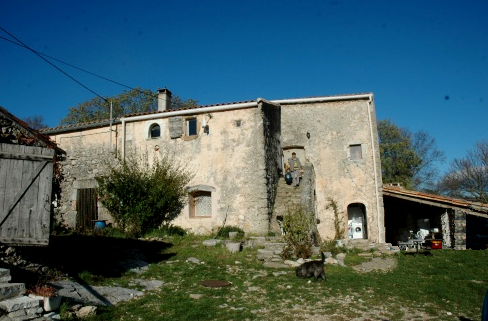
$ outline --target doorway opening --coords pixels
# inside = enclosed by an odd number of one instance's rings
[[[368,239],[367,229],[366,208],[363,203],[353,203],[348,206],[347,210],[348,214],[348,235],[349,239]]]

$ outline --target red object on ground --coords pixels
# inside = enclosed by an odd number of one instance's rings
[[[431,243],[431,249],[442,249],[442,241],[438,240],[432,240]]]

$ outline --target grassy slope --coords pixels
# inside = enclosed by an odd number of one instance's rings
[[[328,282],[310,282],[295,277],[292,269],[266,269],[256,258],[256,249],[246,249],[241,253],[232,254],[223,247],[208,248],[202,245],[203,237],[171,237],[172,247],[162,247],[163,257],[174,262],[169,264],[167,260],[152,263],[149,270],[142,275],[126,275],[115,278],[105,278],[105,283],[125,285],[131,277],[163,280],[165,284],[160,290],[148,292],[144,297],[120,304],[115,307],[101,307],[97,316],[93,320],[290,320],[310,319],[312,315],[328,317],[323,320],[416,320],[479,320],[484,296],[488,286],[488,251],[463,251],[441,250],[432,252],[433,256],[398,255],[398,265],[395,270],[387,273],[373,272],[360,275],[350,267],[328,266],[327,270]],[[231,286],[216,289],[203,287],[199,282],[212,279],[231,281]],[[185,261],[190,257],[195,257],[204,263],[196,264]],[[272,274],[280,271],[288,273],[280,275]],[[354,257],[347,262],[358,262]],[[191,297],[199,294],[198,300]]]

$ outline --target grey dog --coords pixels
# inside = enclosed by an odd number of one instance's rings
[[[314,281],[317,281],[318,278],[321,277],[325,280],[326,280],[325,269],[325,256],[323,252],[321,253],[322,257],[321,261],[317,261],[319,260],[306,262],[302,264],[296,268],[296,276],[298,277],[305,278],[314,277]]]

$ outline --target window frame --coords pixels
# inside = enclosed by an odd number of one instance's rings
[[[348,149],[348,156],[349,160],[354,161],[360,161],[364,160],[364,155],[363,144],[357,143],[353,143],[355,144],[349,144]],[[356,156],[358,152],[360,153],[359,157],[353,157],[353,155]]]
[[[189,212],[189,218],[194,219],[207,218],[211,218],[212,216],[212,193],[211,191],[199,190],[194,190],[196,191],[189,192],[188,196],[189,202],[188,200]],[[201,196],[205,196],[209,197],[210,207],[210,215],[197,215],[196,198]]]
[[[158,123],[153,123],[149,126],[148,137],[150,139],[154,139],[161,138],[161,125]],[[159,136],[153,136],[153,129],[156,127],[160,128],[159,129]]]
[[[183,125],[183,139],[186,140],[192,140],[198,138],[200,130],[200,122],[197,116],[187,116],[189,117],[184,117],[182,127]],[[195,124],[196,128],[195,127],[196,134],[193,135],[189,135],[189,130],[188,125],[189,127],[189,122],[193,120],[195,120]]]

